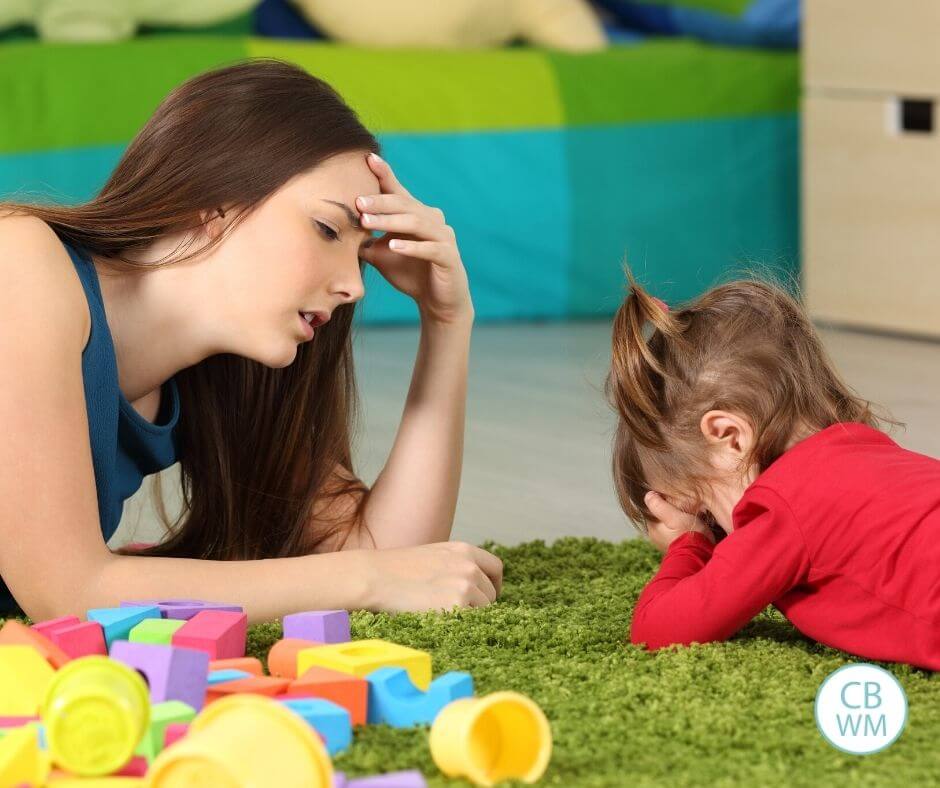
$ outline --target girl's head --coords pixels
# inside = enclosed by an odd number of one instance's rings
[[[880,424],[868,402],[855,395],[836,373],[814,328],[798,302],[779,286],[756,280],[735,281],[716,287],[681,307],[670,309],[646,292],[628,272],[630,292],[614,318],[611,369],[606,383],[608,396],[619,417],[613,449],[613,472],[620,505],[635,524],[652,517],[643,500],[647,492],[655,489],[680,508],[713,518],[726,533],[732,531],[731,511],[749,484],[793,443],[838,422],[862,422],[876,427]]]
[[[354,303],[363,295],[359,250],[367,235],[357,227],[356,196],[379,191],[365,155],[378,150],[378,142],[331,87],[293,64],[258,58],[195,76],[168,95],[130,144],[99,194],[83,205],[12,205],[45,220],[63,239],[86,249],[104,267],[127,273],[149,273],[188,308],[166,309],[218,337],[216,353],[176,374],[182,405],[178,431],[185,509],[168,542],[152,552],[226,559],[289,555],[310,551],[329,537],[341,536],[339,522],[310,531],[312,508],[333,496],[364,491],[351,475],[350,436],[356,405],[350,338]],[[300,312],[317,312],[326,322],[309,342]]]

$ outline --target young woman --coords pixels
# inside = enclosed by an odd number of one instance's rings
[[[376,151],[378,143],[330,87],[293,65],[256,59],[200,75],[171,92],[132,142],[99,195],[75,207],[6,204],[0,214],[0,364],[6,372],[0,391],[0,569],[5,597],[37,621],[137,598],[197,598],[241,603],[253,621],[311,608],[365,608],[394,611],[488,604],[501,590],[500,559],[472,545],[449,542],[461,471],[467,365],[473,308],[455,237],[441,212],[411,197]],[[354,305],[363,295],[362,260],[418,303],[422,325],[415,368],[399,430],[386,465],[370,490],[356,477],[349,449],[355,397],[350,335]],[[145,477],[177,461],[181,464],[185,508],[163,542],[138,554],[113,553],[105,544],[119,523],[122,505]]]

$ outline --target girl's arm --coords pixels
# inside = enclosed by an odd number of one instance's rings
[[[754,488],[748,492],[750,502],[741,512],[747,524],[737,528],[716,546],[702,532],[690,531],[675,539],[666,551],[660,569],[640,595],[631,624],[631,643],[645,643],[650,650],[673,644],[704,643],[729,638],[775,600],[804,580],[809,570],[808,553],[802,535],[785,503],[769,490]]]

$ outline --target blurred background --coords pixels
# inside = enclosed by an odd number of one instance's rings
[[[297,64],[334,85],[379,137],[386,157],[414,196],[442,208],[455,229],[470,279],[478,319],[472,350],[464,479],[454,535],[462,540],[510,543],[572,534],[618,539],[636,535],[616,505],[608,466],[613,417],[603,398],[611,316],[622,299],[624,260],[656,295],[673,304],[754,266],[798,284],[837,364],[852,385],[909,425],[896,439],[909,448],[940,456],[940,309],[940,224],[940,153],[934,105],[940,90],[940,5],[934,0],[907,0],[903,9],[875,0],[447,0],[0,0],[0,199],[84,202],[100,188],[131,138],[172,88],[199,72],[247,57],[277,57]],[[364,409],[357,454],[361,476],[370,482],[381,468],[398,424],[417,345],[417,312],[409,301],[369,275],[355,343]],[[160,538],[148,482],[129,503],[113,544]],[[175,468],[165,472],[168,508],[175,509]]]

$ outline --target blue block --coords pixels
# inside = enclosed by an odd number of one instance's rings
[[[442,708],[454,700],[473,696],[473,680],[470,674],[462,672],[449,672],[433,680],[426,691],[419,690],[412,682],[406,670],[398,667],[385,667],[371,673],[366,677],[369,683],[368,698],[368,724],[384,723],[394,727],[410,727],[421,723],[431,724]]]
[[[210,686],[248,677],[252,674],[236,669],[223,669],[221,670],[213,671],[208,674],[208,685]]]
[[[316,730],[324,738],[327,751],[331,756],[350,746],[352,742],[352,730],[350,714],[346,709],[328,700],[319,698],[293,698],[288,700],[281,700],[282,704],[297,714]]]
[[[113,641],[120,640],[128,640],[131,629],[143,620],[150,618],[162,618],[160,611],[157,606],[145,606],[135,607],[129,606],[127,607],[92,609],[87,611],[87,620],[98,622],[102,626],[107,646],[109,651]]]

